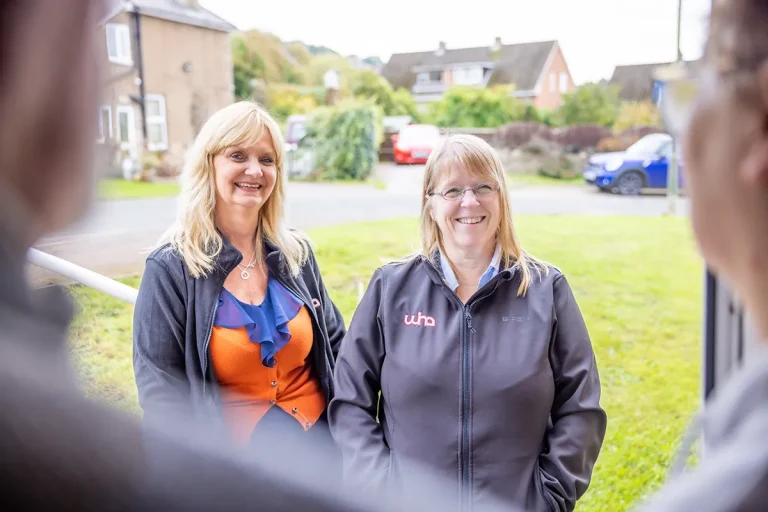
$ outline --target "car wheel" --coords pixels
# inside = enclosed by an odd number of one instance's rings
[[[622,195],[639,195],[641,192],[645,184],[644,176],[640,172],[634,171],[630,171],[621,175],[617,180],[615,186],[617,192]]]

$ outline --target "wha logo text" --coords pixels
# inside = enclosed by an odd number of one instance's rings
[[[435,327],[435,318],[430,316],[423,315],[423,314],[420,310],[417,315],[410,315],[406,314],[404,320],[405,325],[418,326],[431,327]]]

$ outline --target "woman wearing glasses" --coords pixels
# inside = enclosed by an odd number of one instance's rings
[[[431,155],[425,169],[421,218],[422,252],[404,260],[376,269],[341,347],[334,376],[335,396],[328,407],[331,431],[342,452],[346,479],[358,485],[402,493],[417,493],[426,473],[452,483],[462,508],[500,499],[534,511],[570,511],[587,488],[604,436],[607,418],[599,403],[601,385],[588,332],[566,278],[557,270],[525,253],[514,230],[503,168],[493,149],[479,138],[460,134],[448,137]]]

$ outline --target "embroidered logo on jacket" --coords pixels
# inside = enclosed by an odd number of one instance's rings
[[[420,310],[417,315],[405,315],[404,321],[405,325],[419,326],[430,327],[435,327],[435,318],[430,316],[423,315],[423,314]]]

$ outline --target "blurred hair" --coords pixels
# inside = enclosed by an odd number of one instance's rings
[[[67,3],[66,8],[58,9],[48,0],[0,0],[0,118],[4,125],[0,135],[0,188],[6,197],[27,211],[22,220],[37,231],[55,230],[76,219],[88,203],[84,197],[92,186],[92,145],[95,138],[98,103],[98,77],[93,39],[98,16],[102,14],[103,3],[92,0],[74,0]]]
[[[747,69],[754,70],[757,66],[768,58],[768,3],[764,0],[714,0],[712,9],[710,23],[710,32],[705,48],[705,60],[715,67],[718,71],[724,72]]]

